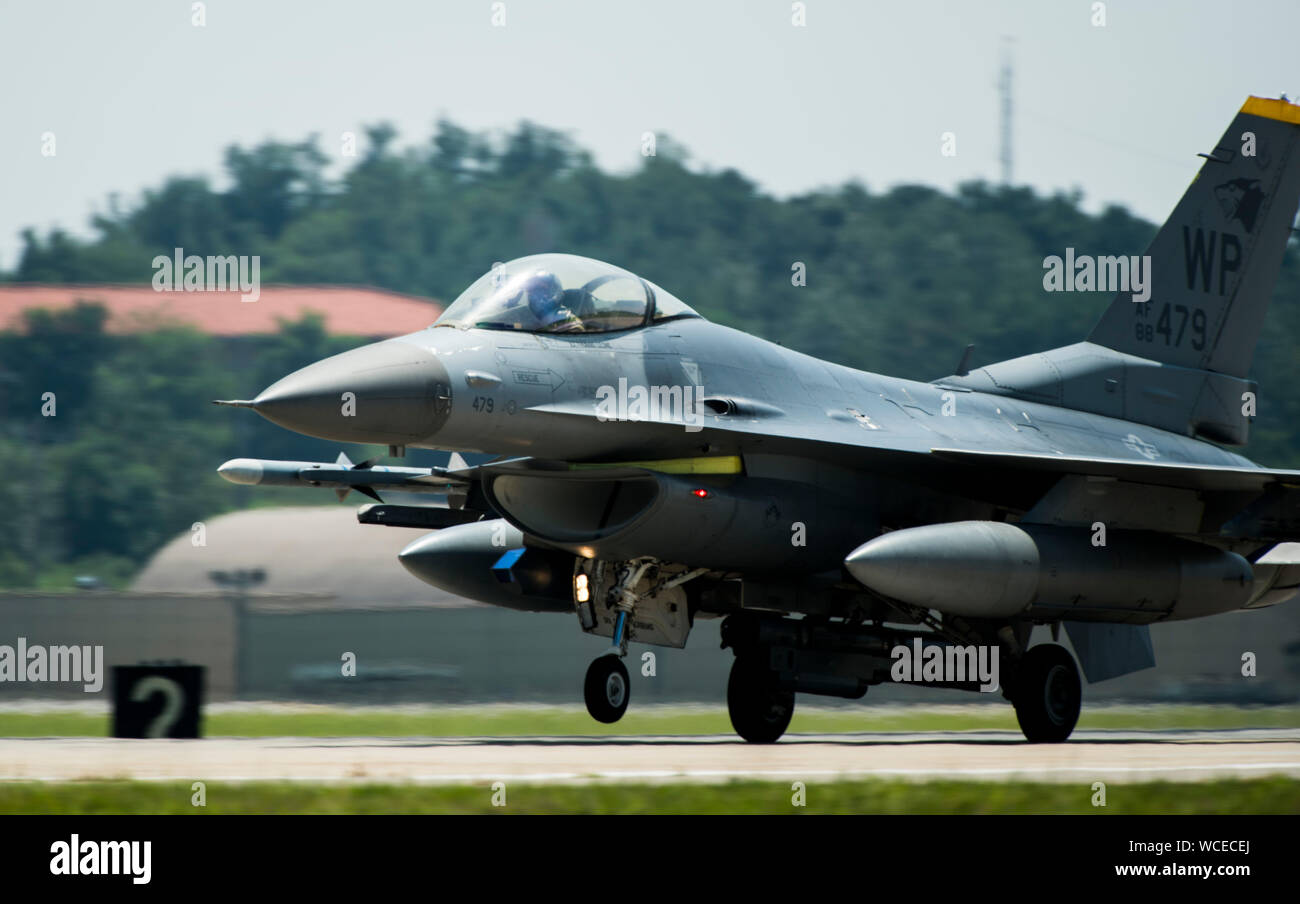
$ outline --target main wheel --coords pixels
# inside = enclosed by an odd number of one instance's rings
[[[1041,644],[1029,649],[1022,660],[1015,678],[1015,692],[1012,700],[1022,732],[1031,743],[1057,743],[1067,739],[1076,725],[1081,706],[1081,681],[1074,659],[1064,647],[1056,644]]]
[[[608,654],[595,659],[588,668],[584,684],[584,696],[588,711],[593,718],[602,723],[615,723],[622,717],[628,707],[630,686],[628,673],[619,656]]]
[[[731,669],[727,689],[727,700],[730,719],[737,734],[747,741],[757,743],[772,743],[779,739],[788,727],[794,710],[795,696],[793,691],[777,688],[774,673],[751,656],[737,656]]]

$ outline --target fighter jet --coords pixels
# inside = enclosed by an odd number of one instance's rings
[[[1063,742],[1076,725],[1082,698],[1080,667],[1090,683],[1153,666],[1150,624],[1275,605],[1300,591],[1300,472],[1267,469],[1226,448],[1245,445],[1259,397],[1248,370],[1300,202],[1300,105],[1251,96],[1148,249],[1149,292],[1118,291],[1089,336],[1078,343],[919,382],[855,371],[709,321],[658,284],[614,265],[567,254],[539,254],[495,266],[460,295],[428,329],[344,352],[293,372],[248,401],[233,401],[292,431],[336,441],[453,452],[445,468],[234,459],[218,469],[234,483],[318,486],[372,497],[357,515],[363,523],[427,530],[399,554],[411,574],[451,593],[512,609],[568,614],[582,631],[611,639],[586,672],[584,701],[595,720],[614,723],[628,707],[631,686],[624,660],[630,642],[682,648],[696,619],[721,618],[722,645],[735,654],[725,695],[734,729],[749,742],[774,742],[787,730],[797,693],[861,698],[871,686],[893,681],[989,691],[973,672],[974,653],[1001,663],[996,689],[1010,702],[1029,742]],[[1053,642],[1029,644],[1034,625],[1048,626]],[[382,493],[397,493],[427,504],[385,503]],[[1079,661],[1058,640],[1064,625]]]

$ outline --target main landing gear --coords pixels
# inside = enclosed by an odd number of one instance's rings
[[[749,743],[774,743],[790,726],[798,692],[858,700],[872,686],[898,680],[970,691],[995,689],[998,670],[984,676],[985,655],[1001,657],[1002,693],[1014,707],[1023,734],[1030,743],[1064,742],[1076,727],[1082,701],[1080,673],[1073,656],[1060,644],[1046,643],[1027,648],[1032,626],[1028,622],[970,624],[909,611],[911,621],[930,630],[904,630],[879,624],[790,617],[772,613],[732,612],[722,624],[722,643],[736,652],[727,687],[728,712],[735,732]],[[707,572],[704,568],[682,570],[643,558],[619,562],[580,560],[575,566],[575,607],[584,632],[609,636],[612,644],[589,665],[584,682],[584,699],[590,716],[604,724],[616,723],[627,710],[630,696],[629,673],[623,662],[630,640],[681,649],[690,628],[690,607],[681,585]],[[897,647],[961,655],[974,654],[983,677],[978,680],[949,655],[944,658],[957,673],[945,680],[938,674],[893,676]]]
[[[1067,739],[1076,725],[1081,707],[1081,682],[1078,669],[1073,658],[1063,646],[1056,644],[1041,644],[1028,649],[1020,662],[1008,695],[1015,709],[1019,724],[1027,740],[1038,743],[1058,743]]]
[[[780,738],[790,723],[795,705],[795,691],[780,689],[777,685],[777,676],[755,653],[748,653],[734,658],[727,686],[727,702],[730,719],[734,729],[744,740],[756,743],[772,743]]]

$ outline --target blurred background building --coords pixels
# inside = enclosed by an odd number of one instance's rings
[[[52,312],[67,312],[80,303],[101,305],[106,314],[103,332],[113,335],[146,333],[168,326],[187,326],[212,337],[235,339],[276,334],[282,323],[297,321],[308,315],[317,314],[326,333],[376,340],[424,329],[440,315],[443,306],[433,300],[369,287],[335,286],[260,286],[256,300],[242,301],[237,291],[223,293],[171,291],[156,291],[149,285],[80,285],[0,284],[0,331],[25,331],[25,311],[36,309]]]

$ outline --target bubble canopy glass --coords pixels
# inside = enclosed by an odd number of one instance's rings
[[[684,303],[658,287],[621,268],[589,258],[564,254],[539,254],[497,265],[469,286],[444,312],[433,326],[549,333],[591,333],[633,329],[653,321],[700,316]]]

